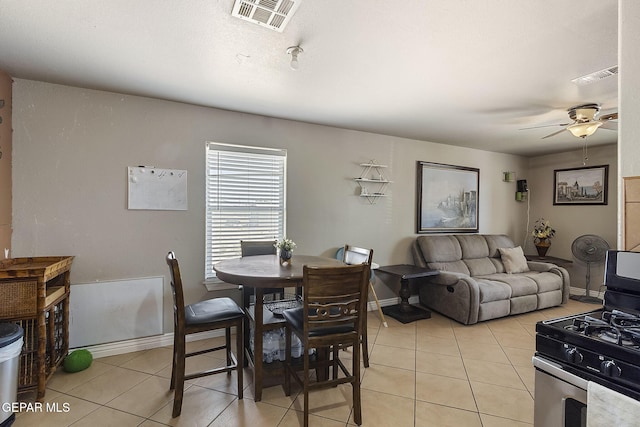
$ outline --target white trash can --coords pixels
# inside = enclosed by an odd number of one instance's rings
[[[23,344],[23,330],[19,325],[12,323],[0,323],[0,427],[7,427],[12,425],[15,419],[15,415],[12,410],[12,406],[17,401],[19,358]]]

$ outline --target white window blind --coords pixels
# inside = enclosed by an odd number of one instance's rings
[[[271,149],[214,143],[209,142],[207,146],[206,163],[207,174],[206,193],[206,243],[205,278],[215,277],[213,264],[221,260],[241,257],[240,240],[274,240],[284,236],[286,205],[285,191],[286,173],[286,150]]]

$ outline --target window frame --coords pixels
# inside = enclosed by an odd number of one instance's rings
[[[205,145],[205,280],[215,278],[214,264],[222,260],[241,257],[240,240],[274,240],[286,235],[287,189],[287,150],[272,148],[222,143],[207,141]],[[216,223],[233,221],[233,215],[239,215],[238,221],[245,224],[239,228],[216,227]],[[258,222],[258,226],[249,226],[246,221],[252,222],[254,217]],[[248,187],[240,188],[238,179],[244,180]],[[248,196],[259,201],[252,206]],[[227,182],[221,182],[221,177],[227,177]],[[269,181],[274,181],[274,185],[269,188]],[[219,241],[220,235],[227,236]],[[242,164],[243,157],[248,164]],[[274,228],[268,227],[277,222]],[[272,220],[277,217],[277,221]]]

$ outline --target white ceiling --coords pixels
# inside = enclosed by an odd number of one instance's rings
[[[520,128],[569,122],[566,108],[590,102],[602,104],[602,113],[617,111],[617,76],[586,86],[576,86],[571,79],[617,64],[617,0],[304,0],[282,34],[231,16],[234,0],[63,0],[0,0],[0,68],[14,77],[165,99],[262,115],[520,155],[533,155],[581,148],[583,141],[566,132],[544,140],[540,138],[562,128],[558,126],[527,130]],[[617,132],[600,128],[587,142],[591,146],[617,142]],[[290,69],[286,48],[298,44],[303,48],[297,72]]]

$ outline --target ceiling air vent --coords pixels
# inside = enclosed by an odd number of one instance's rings
[[[616,65],[611,67],[598,71],[591,73],[590,74],[573,79],[572,82],[578,85],[585,85],[597,82],[611,76],[618,75],[618,66]]]
[[[290,20],[302,0],[236,0],[232,12],[232,16],[255,23],[279,32],[283,31],[286,25]]]

